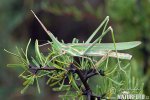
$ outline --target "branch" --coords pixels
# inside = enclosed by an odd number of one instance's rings
[[[40,67],[29,65],[29,69],[33,74],[37,74],[38,71],[43,70],[50,71],[59,70],[61,69],[58,69],[52,66],[50,67],[46,66],[42,67],[40,65]]]
[[[99,73],[96,73],[98,72],[94,69],[93,69],[90,71],[89,69],[88,73],[90,74],[87,74],[87,72],[86,70],[85,72],[87,75],[85,76],[82,71],[83,70],[78,69],[75,65],[74,67],[74,64],[70,64],[70,69],[68,69],[74,73],[78,74],[79,77],[85,88],[84,92],[83,90],[83,95],[86,95],[87,96],[87,100],[95,100],[96,97],[97,99],[98,100],[99,100],[105,96],[105,95],[100,96],[96,96],[92,94],[92,91],[88,83],[87,82],[88,77],[89,78],[100,73],[100,75],[104,76],[104,71],[100,70]]]
[[[105,76],[104,71],[102,70],[99,71],[99,73],[97,73],[96,69],[92,69],[92,71],[88,74],[86,76],[86,82],[88,79],[89,78],[96,75],[100,74],[101,76]]]
[[[98,100],[99,100],[105,96],[105,95],[100,96],[96,96],[92,94],[92,91],[87,81],[88,79],[89,78],[95,75],[99,75],[99,74],[103,76],[105,76],[104,71],[100,70],[98,74],[96,70],[96,69],[85,70],[81,70],[76,67],[73,63],[71,63],[68,68],[65,69],[69,71],[67,72],[72,72],[73,74],[76,73],[79,77],[81,81],[84,86],[85,90],[83,90],[83,95],[86,95],[87,96],[87,100],[95,100],[96,97],[97,99]],[[42,67],[41,65],[40,67],[29,65],[29,69],[33,74],[37,74],[38,71],[44,70],[49,71],[60,70],[62,69],[58,69],[52,66],[51,67],[47,66]]]
[[[75,64],[71,64],[70,67],[70,71],[72,71],[74,73],[78,74],[78,75],[84,86],[86,90],[87,90],[91,91],[89,86],[85,79],[85,78],[81,70],[80,70],[75,66],[73,65]]]

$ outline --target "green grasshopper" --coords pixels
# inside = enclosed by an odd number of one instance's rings
[[[48,30],[47,29],[44,25],[39,19],[33,11],[31,10],[33,14],[40,24],[45,31],[50,37],[52,39],[52,43],[56,45],[57,50],[61,52],[59,53],[63,53],[68,54],[72,56],[76,56],[80,57],[87,56],[100,56],[102,57],[108,54],[108,57],[112,57],[121,59],[125,59],[130,60],[132,57],[132,55],[124,53],[118,53],[117,50],[125,50],[133,48],[141,44],[141,42],[140,41],[124,42],[119,43],[115,43],[113,31],[114,30],[110,27],[109,27],[106,29],[109,19],[108,15],[104,20],[99,26],[92,34],[85,43],[67,43],[67,44],[59,42],[53,34]],[[114,43],[100,43],[102,39],[110,30],[113,40]],[[104,24],[104,28],[100,37],[98,37],[95,41],[91,43],[91,41],[96,34],[101,28]],[[49,43],[43,45],[43,46],[48,44]]]

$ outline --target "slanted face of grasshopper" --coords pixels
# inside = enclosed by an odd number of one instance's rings
[[[72,56],[79,56],[77,57],[86,56],[104,56],[108,54],[109,57],[112,57],[117,58],[130,60],[132,57],[133,56],[128,54],[122,53],[118,53],[117,50],[124,50],[133,48],[137,46],[142,43],[140,41],[124,42],[119,43],[115,43],[113,31],[114,30],[110,27],[109,27],[106,29],[109,19],[108,15],[104,20],[99,26],[92,34],[85,43],[67,43],[69,44],[60,43],[50,31],[46,29],[46,28],[43,24],[35,14],[32,10],[32,12],[33,14],[47,34],[49,35],[52,40],[53,43],[57,46],[56,49],[61,52],[63,52]],[[100,43],[102,39],[110,30],[111,36],[112,34],[113,43]],[[91,41],[96,34],[101,28],[104,24],[104,28],[101,35],[93,42],[91,44]]]

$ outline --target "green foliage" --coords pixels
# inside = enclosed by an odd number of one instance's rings
[[[57,2],[53,3],[53,2],[42,3],[42,6],[41,6],[43,10],[54,14],[55,15],[67,15],[72,16],[77,20],[82,20],[88,16],[91,17],[98,19],[99,19],[99,16],[102,15],[102,10],[100,6],[99,6],[96,8],[93,7],[90,3],[85,1],[85,2],[82,3],[82,9],[81,9],[76,5],[66,5],[62,3],[55,3]]]
[[[46,71],[42,70],[35,74],[30,70],[29,65],[25,64],[28,62],[24,56],[24,59],[22,55],[22,57],[17,54],[12,54],[15,55],[21,59],[20,64],[10,64],[7,66],[17,67],[21,67],[25,70],[19,76],[19,77],[24,79],[25,80],[23,84],[24,86],[23,91],[22,89],[21,93],[24,93],[31,84],[32,86],[35,81],[36,83],[39,94],[40,92],[40,87],[38,81],[41,78],[45,76],[49,77],[48,81],[47,79],[47,84],[52,87],[54,91],[66,91],[66,94],[60,97],[64,99],[71,98],[77,98],[82,100],[84,98],[82,94],[82,89],[83,87],[84,89],[83,83],[81,86],[82,88],[78,88],[77,81],[80,80],[78,76],[71,73],[66,70],[67,67],[68,69],[69,64],[74,62],[74,60],[72,56],[67,55],[57,56],[60,54],[54,49],[56,48],[52,48],[49,53],[48,55],[44,56],[40,51],[36,54],[34,59],[32,56],[32,60],[28,61],[30,65],[32,63],[33,66],[40,68],[39,65],[43,64],[39,58],[43,59],[43,61],[46,61],[44,66],[41,67],[47,66],[52,67],[53,65],[56,69],[60,69],[57,71]],[[105,72],[106,76],[103,77],[98,75],[90,78],[88,82],[93,92],[93,94],[97,95],[101,95],[105,93],[106,93],[106,97],[110,98],[115,96],[120,93],[124,91],[121,90],[136,89],[140,89],[140,91],[136,91],[136,93],[142,93],[143,91],[143,85],[139,84],[141,81],[139,82],[137,76],[136,78],[132,75],[131,74],[132,71],[128,64],[121,68],[127,73],[126,75],[123,71],[118,68],[118,64],[119,63],[115,62],[113,63],[117,63],[115,66],[111,66],[114,65],[111,61],[113,61],[112,59],[108,58],[107,59],[107,60],[102,63],[98,68],[105,70]],[[91,69],[91,62],[85,58],[84,59],[80,59],[80,63],[75,62],[79,69]],[[68,76],[69,82],[68,84],[65,83],[66,75]],[[38,49],[39,51],[39,46],[35,45],[35,51],[36,53]],[[124,64],[120,65],[123,66]],[[25,61],[26,63],[23,62]]]

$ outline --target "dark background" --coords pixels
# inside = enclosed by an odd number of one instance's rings
[[[27,100],[40,99],[47,99],[52,100],[52,98],[58,99],[57,93],[52,91],[45,84],[45,79],[41,80],[42,93],[38,94],[36,87],[30,87],[27,92],[23,95],[20,94],[20,90],[22,89],[22,80],[18,78],[20,71],[15,69],[6,67],[7,63],[15,63],[16,59],[12,56],[9,55],[3,50],[4,48],[13,52],[15,52],[16,46],[21,47],[24,49],[30,37],[34,46],[35,39],[39,39],[40,43],[45,43],[49,38],[34,17],[30,10],[32,9],[47,27],[59,40],[63,39],[66,43],[71,42],[74,37],[78,38],[81,41],[86,40],[90,35],[98,26],[101,22],[107,15],[110,16],[110,20],[109,24],[113,27],[115,35],[116,42],[131,41],[142,41],[142,45],[138,47],[128,51],[126,51],[133,55],[133,58],[131,62],[131,67],[136,67],[140,70],[136,72],[144,79],[145,84],[144,89],[146,95],[150,95],[150,57],[150,6],[150,0],[0,0],[0,99],[7,100],[22,100],[29,99]],[[104,37],[103,42],[112,42],[111,35],[112,34],[108,34]]]

